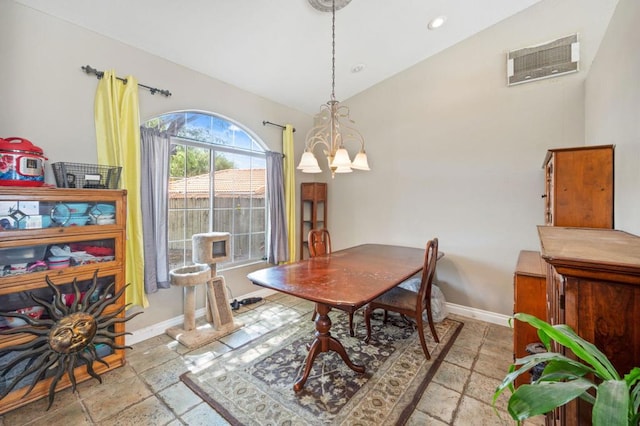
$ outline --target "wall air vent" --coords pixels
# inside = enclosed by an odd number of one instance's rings
[[[578,35],[574,34],[540,45],[509,51],[507,59],[507,74],[509,86],[528,82],[546,78],[554,77],[578,71],[579,53],[579,48]]]

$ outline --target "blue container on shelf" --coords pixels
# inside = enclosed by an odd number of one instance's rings
[[[115,212],[115,205],[109,204],[101,204],[99,203],[94,206],[89,210],[89,214],[93,216],[97,217],[105,215],[113,215]]]

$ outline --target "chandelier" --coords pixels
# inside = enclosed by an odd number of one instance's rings
[[[364,138],[356,129],[345,123],[355,123],[351,120],[348,107],[340,104],[335,97],[335,11],[345,6],[352,0],[339,0],[340,5],[336,6],[336,0],[331,0],[330,7],[325,0],[308,0],[313,7],[321,11],[332,11],[332,87],[330,100],[325,104],[321,105],[320,111],[314,118],[314,125],[306,135],[305,150],[297,168],[306,173],[318,173],[322,172],[313,151],[319,145],[323,146],[323,151],[327,159],[332,178],[334,178],[336,173],[349,173],[354,170],[370,170],[364,146]],[[360,144],[360,150],[352,162],[345,147],[345,143],[353,141]]]

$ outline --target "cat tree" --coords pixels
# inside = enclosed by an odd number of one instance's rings
[[[234,331],[243,325],[234,319],[227,295],[224,277],[217,275],[217,263],[228,260],[230,251],[230,234],[226,232],[212,232],[192,235],[192,260],[195,264],[174,269],[170,271],[170,281],[172,285],[183,287],[184,291],[184,298],[183,302],[184,318],[183,327],[172,327],[166,330],[167,334],[188,348],[200,347]],[[199,285],[206,289],[205,309],[207,324],[197,327],[195,319],[196,303],[196,289]]]

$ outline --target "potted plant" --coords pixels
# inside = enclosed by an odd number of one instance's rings
[[[501,384],[497,388],[493,397],[494,410],[498,396],[508,387],[512,392],[507,409],[512,418],[519,422],[534,416],[547,413],[579,397],[592,404],[592,422],[594,426],[631,425],[638,425],[640,420],[639,408],[640,404],[640,368],[635,367],[622,378],[605,355],[592,344],[581,338],[566,324],[552,325],[529,314],[517,313],[513,318],[527,323],[536,328],[541,341],[546,346],[547,352],[534,354],[516,360]],[[521,385],[514,391],[513,381],[521,374],[525,373],[539,363],[545,363],[545,367],[540,377],[534,383]],[[571,350],[579,360],[572,359],[562,354],[551,351],[551,340]]]

